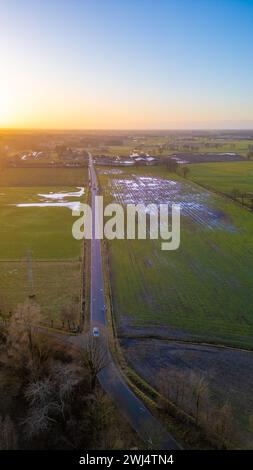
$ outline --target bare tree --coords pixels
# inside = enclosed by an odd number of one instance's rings
[[[32,301],[28,301],[18,306],[16,311],[12,316],[9,323],[7,331],[8,352],[8,356],[12,366],[21,370],[28,371],[34,376],[34,378],[39,376],[43,367],[45,366],[50,356],[50,342],[47,336],[40,330],[38,326],[42,319],[39,306]]]
[[[5,297],[1,289],[0,291],[0,315],[2,319],[5,319],[6,314],[7,310],[6,301]]]
[[[241,191],[239,189],[235,188],[231,190],[231,195],[232,199],[236,200],[237,199],[241,196]]]
[[[47,377],[42,380],[32,381],[27,387],[25,391],[25,397],[29,404],[29,411],[24,423],[28,432],[31,436],[40,434],[50,430],[53,425],[61,421],[63,423],[66,419],[65,412],[72,398],[75,386],[80,382],[80,376],[79,369],[69,365],[58,364],[52,369],[50,377]]]
[[[16,311],[12,316],[10,320],[8,331],[9,341],[13,343],[26,343],[31,357],[33,357],[34,349],[34,345],[33,338],[36,333],[35,326],[38,326],[42,320],[42,316],[40,312],[40,306],[30,300],[18,305]]]
[[[190,372],[181,370],[178,368],[173,367],[168,369],[163,369],[159,372],[158,379],[158,388],[161,395],[160,404],[161,408],[166,412],[168,411],[169,401],[175,404],[194,418],[196,425],[202,429],[209,438],[216,440],[218,445],[224,448],[230,444],[234,436],[233,415],[231,407],[227,402],[218,408],[216,404],[211,399],[209,392],[209,388],[207,380],[205,376],[192,371]]]
[[[53,381],[55,392],[57,396],[58,401],[60,410],[63,417],[64,417],[64,413],[66,404],[71,400],[73,392],[75,387],[80,381],[80,370],[77,366],[71,365],[73,364],[67,366],[59,363],[54,367],[53,372]]]
[[[248,148],[247,156],[248,160],[251,160],[253,157],[253,149],[252,145],[249,145]]]
[[[108,432],[113,419],[113,408],[112,404],[105,393],[104,393],[100,387],[97,387],[94,392],[89,398],[88,407],[86,418],[86,426],[88,426],[93,435],[93,440],[98,442],[103,448],[107,448],[108,444],[107,440],[108,436]]]
[[[174,159],[170,157],[165,157],[164,160],[166,167],[170,172],[176,172],[178,168],[178,162]]]
[[[48,378],[46,379],[30,383],[27,388],[25,392],[25,396],[29,404],[29,408],[26,419],[25,419],[23,424],[25,425],[27,431],[30,436],[37,435],[44,432],[48,431],[52,424],[56,422],[56,420],[53,416],[58,410],[58,405],[53,394],[52,384]]]
[[[229,403],[225,403],[222,407],[217,410],[214,416],[215,430],[218,435],[218,436],[223,447],[226,447],[232,439],[233,434],[234,430],[233,421],[233,415],[231,406]]]
[[[66,305],[62,308],[60,317],[64,328],[65,324],[67,325],[70,331],[74,324],[75,327],[76,317],[76,306],[74,302],[71,304],[66,306]]]
[[[175,404],[184,408],[185,405],[186,393],[188,382],[188,375],[185,371],[175,367],[167,369],[162,369],[159,374],[158,379],[158,387],[161,395],[171,401]]]
[[[0,416],[0,450],[13,450],[17,449],[17,437],[14,424],[10,417],[7,414],[4,418]]]
[[[181,171],[183,178],[186,178],[188,175],[190,171],[188,166],[182,166],[181,169]]]
[[[7,328],[6,327],[6,305],[5,298],[1,290],[0,291],[0,345],[2,346],[6,339]]]
[[[98,374],[108,365],[109,359],[107,350],[103,336],[98,338],[88,335],[84,338],[81,348],[80,356],[82,365],[88,370],[90,377],[90,382],[91,390],[94,391]]]
[[[193,371],[190,375],[190,379],[189,383],[192,391],[193,397],[193,401],[195,404],[195,417],[196,423],[198,426],[199,422],[200,412],[200,407],[202,403],[207,401],[208,393],[208,384],[204,376],[200,376],[194,372]]]
[[[208,395],[208,384],[204,376],[200,376],[194,372],[191,372],[174,367],[161,370],[158,377],[158,384],[161,395],[181,408],[189,414],[195,417],[196,424],[199,424],[201,405],[206,406]],[[162,404],[166,407],[166,402]]]

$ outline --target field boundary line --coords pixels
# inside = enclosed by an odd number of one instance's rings
[[[154,340],[167,342],[172,343],[172,342],[181,344],[201,346],[211,347],[219,349],[224,349],[233,350],[239,352],[253,353],[253,347],[252,345],[252,349],[233,346],[213,342],[206,342],[194,340],[185,340],[175,339],[171,337],[166,337],[168,338],[152,335],[148,336],[130,335],[126,335],[122,334],[117,337],[121,339],[136,340],[134,339],[147,341],[148,340]]]
[[[41,259],[37,258],[33,259],[33,263],[47,263],[51,262],[56,263],[80,263],[80,255],[78,258],[74,258],[64,259],[63,258],[57,259]],[[25,258],[20,258],[16,259],[0,259],[0,263],[7,263],[5,262],[12,263],[10,262],[17,263],[23,263],[27,262],[27,259]]]

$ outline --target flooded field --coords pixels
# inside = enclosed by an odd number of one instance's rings
[[[181,245],[177,251],[167,252],[160,251],[160,240],[114,240],[109,243],[109,253],[114,309],[119,335],[133,335],[151,336],[156,335],[169,338],[189,338],[213,342],[253,347],[253,316],[252,312],[253,292],[252,268],[253,264],[253,218],[251,212],[243,211],[231,202],[178,177],[173,178],[160,169],[150,169],[126,170],[120,175],[107,174],[100,169],[100,181],[106,200],[127,203],[180,203],[182,209],[181,228]]]
[[[160,204],[161,203],[167,203],[170,207],[174,204],[180,204],[181,212],[182,216],[188,218],[193,222],[204,226],[208,229],[235,230],[235,228],[229,219],[226,213],[216,207],[213,202],[209,192],[201,190],[187,182],[181,181],[176,181],[157,177],[147,176],[141,176],[131,175],[131,178],[125,178],[121,179],[115,178],[111,180],[111,194],[114,200],[125,204],[132,203],[142,203],[146,205],[150,203]]]

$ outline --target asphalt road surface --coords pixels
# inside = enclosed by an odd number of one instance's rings
[[[147,445],[152,448],[171,450],[181,449],[180,446],[170,434],[166,432],[159,422],[151,413],[138,397],[134,394],[125,381],[118,365],[114,361],[109,349],[108,342],[105,341],[107,350],[108,360],[105,367],[98,373],[98,378],[103,388],[111,398],[122,414]],[[101,246],[101,240],[95,238],[95,228],[99,229],[100,220],[95,210],[95,199],[98,194],[98,185],[96,173],[93,162],[92,155],[89,153],[89,165],[92,201],[92,225],[91,256],[91,303],[90,307],[91,313],[91,335],[93,332],[93,328],[98,327],[106,337],[107,327],[102,263]]]

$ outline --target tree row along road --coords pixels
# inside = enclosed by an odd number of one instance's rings
[[[110,352],[108,342],[106,310],[105,302],[103,272],[101,246],[101,241],[95,237],[95,226],[98,230],[99,219],[96,215],[95,208],[95,199],[98,194],[98,182],[92,156],[89,152],[89,169],[91,189],[92,205],[92,229],[91,252],[91,268],[90,319],[91,335],[94,327],[96,327],[104,333],[107,359],[105,366],[98,374],[98,378],[102,388],[106,391],[127,421],[149,447],[171,450],[181,449],[180,445],[174,439],[162,426],[159,421],[155,418],[139,398],[133,392],[127,384],[122,374],[118,365],[114,360]],[[101,341],[101,337],[94,340]]]

